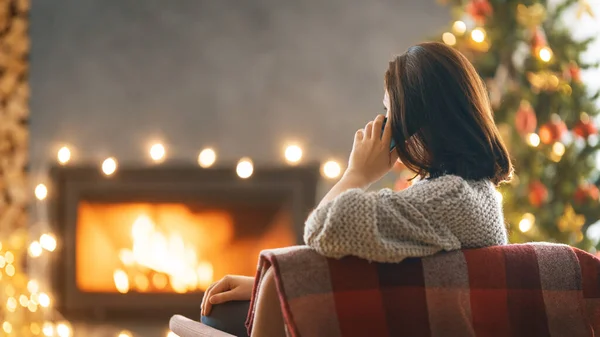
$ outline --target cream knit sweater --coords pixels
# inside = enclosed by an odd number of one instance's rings
[[[404,191],[394,192],[389,189],[384,189],[377,192],[366,192],[361,189],[351,189],[341,194],[330,202],[314,210],[306,221],[304,235],[305,243],[324,256],[335,258],[351,255],[377,262],[399,262],[408,257],[419,257],[431,255],[443,250],[448,251],[466,248],[475,248],[507,244],[507,234],[503,218],[502,206],[492,183],[487,180],[469,181],[453,175],[447,175],[441,177],[417,182]]]

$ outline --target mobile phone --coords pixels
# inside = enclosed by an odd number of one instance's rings
[[[393,138],[391,139],[390,148],[390,152],[394,150],[396,146],[396,144]],[[383,122],[382,129],[382,137],[384,132],[387,121],[388,120],[386,116]]]

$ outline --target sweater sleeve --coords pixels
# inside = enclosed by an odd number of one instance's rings
[[[386,188],[377,192],[366,192],[360,189],[353,189],[346,191],[330,202],[314,210],[306,221],[304,235],[305,243],[324,256],[335,258],[351,255],[377,262],[399,262],[408,257],[418,257],[431,255],[442,250],[450,251],[462,248],[460,241],[451,231],[444,219],[453,213],[460,212],[460,183],[441,185],[419,183],[406,190],[397,193]]]

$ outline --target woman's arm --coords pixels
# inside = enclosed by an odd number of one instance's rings
[[[306,221],[304,235],[305,243],[324,256],[335,258],[351,255],[378,262],[400,262],[406,257],[431,255],[439,251],[460,249],[461,243],[448,227],[448,214],[461,212],[460,196],[462,183],[459,177],[444,177],[435,182],[425,182],[417,184],[404,191],[396,192],[386,189],[376,192],[366,192],[357,188],[345,191],[332,200],[316,208]]]
[[[365,189],[369,187],[369,183],[360,176],[347,171],[342,177],[327,194],[326,194],[317,207],[319,208],[333,200],[341,194],[346,191],[354,188]]]

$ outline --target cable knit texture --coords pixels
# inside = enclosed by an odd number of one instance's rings
[[[304,238],[305,243],[324,256],[335,258],[351,255],[377,262],[399,262],[408,257],[422,257],[445,251],[501,245],[508,243],[501,202],[493,184],[489,180],[472,181],[453,175],[448,175],[437,178],[423,180],[400,192],[384,189],[377,192],[366,192],[361,189],[349,189],[330,202],[314,210],[305,223]]]

